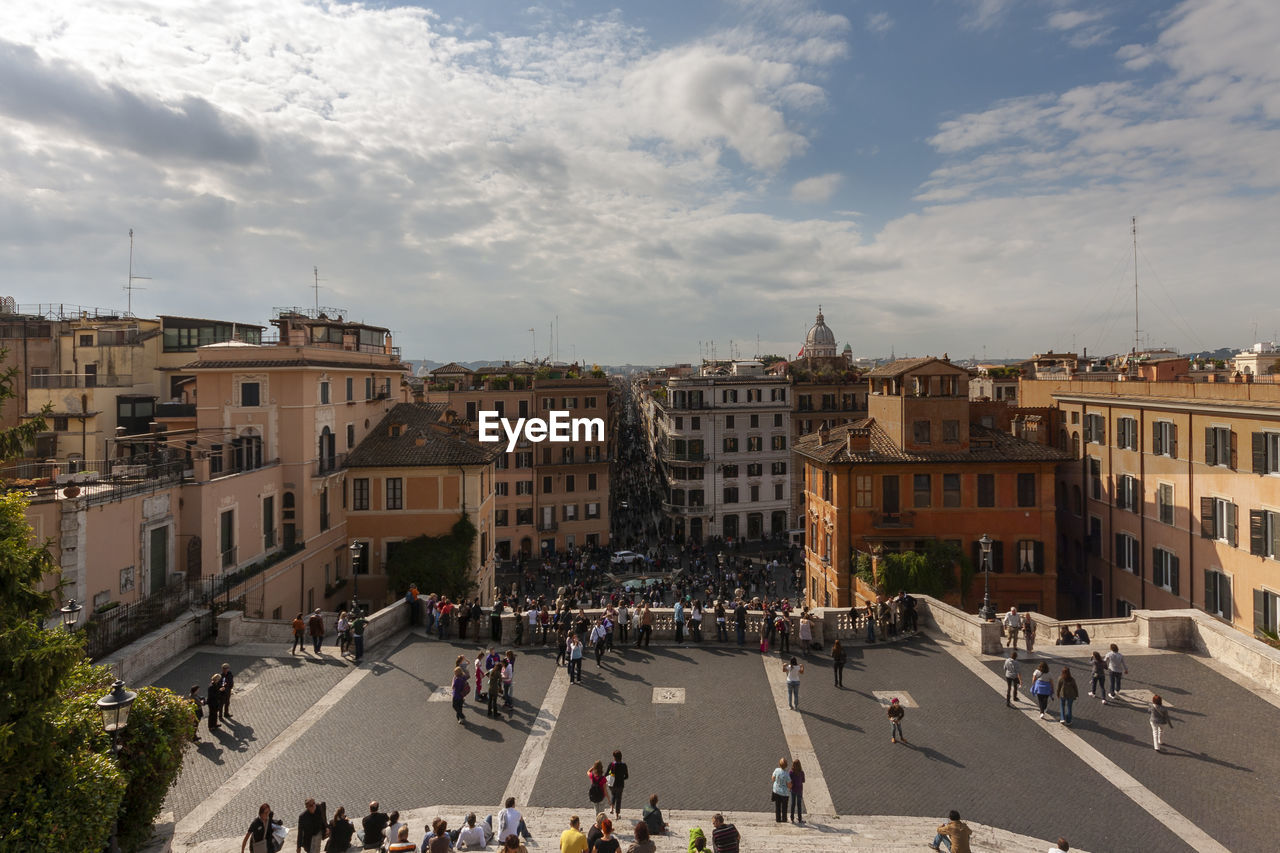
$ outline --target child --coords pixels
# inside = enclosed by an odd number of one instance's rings
[[[891,725],[891,742],[896,743],[901,742],[906,743],[905,737],[903,736],[901,724],[905,714],[905,709],[900,703],[898,697],[893,697],[891,700],[887,710],[887,715]]]

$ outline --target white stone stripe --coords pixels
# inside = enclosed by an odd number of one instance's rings
[[[1042,727],[1049,735],[1055,738],[1084,762],[1086,766],[1100,774],[1106,782],[1114,786],[1199,853],[1231,853],[1228,849],[1217,842],[1190,820],[1084,740],[1066,725],[1047,725]],[[1003,678],[984,665],[967,650],[942,638],[935,637],[936,642],[956,660],[993,688],[1002,697],[1007,689]],[[1026,717],[1031,715],[1032,708],[1021,709]]]
[[[526,806],[533,790],[549,747],[551,738],[568,692],[569,685],[567,667],[557,666],[529,733],[503,796],[503,802],[510,797],[514,797],[518,808]]]
[[[834,817],[837,813],[801,713],[787,707],[787,692],[781,659],[762,653],[761,658],[791,758],[800,758],[805,774],[804,794],[805,804],[812,814]],[[801,708],[804,700],[804,690],[802,685],[801,692]]]
[[[242,766],[225,782],[178,823],[174,831],[174,845],[185,844],[238,794],[247,787],[274,761],[278,758],[330,709],[345,697],[372,669],[367,666],[360,666],[350,672],[308,709],[293,723]],[[377,660],[384,660],[400,643],[401,637],[390,637],[383,644],[383,649]],[[228,654],[238,654],[233,650]]]

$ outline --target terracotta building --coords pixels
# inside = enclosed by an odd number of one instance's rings
[[[1053,472],[1066,453],[974,422],[968,395],[968,371],[941,358],[901,359],[868,372],[867,417],[797,439],[793,458],[804,485],[806,602],[815,606],[848,607],[871,590],[859,587],[852,570],[856,552],[920,550],[930,540],[952,544],[980,565],[977,542],[985,533],[993,539],[990,585],[993,603],[1054,614],[1058,612],[1057,561],[1053,546],[1056,539]],[[981,600],[981,582],[964,597],[965,607],[975,611]]]
[[[453,363],[431,371],[424,400],[442,403],[472,436],[477,436],[481,412],[496,412],[500,418],[547,418],[552,411],[566,411],[570,418],[602,419],[604,426],[603,438],[580,433],[579,440],[564,443],[532,442],[522,437],[509,453],[505,436],[495,446],[501,451],[495,459],[494,539],[496,559],[504,561],[545,555],[570,548],[606,546],[610,543],[610,465],[616,441],[617,395],[606,376],[589,376],[580,366],[560,364],[508,364],[472,370]]]
[[[1247,632],[1277,631],[1280,620],[1280,385],[1242,382],[1022,382],[1023,401],[1056,408],[1061,414],[1060,444],[1071,447],[1074,459],[1058,466],[1056,490],[1060,507],[1058,549],[1078,591],[1072,601],[1073,612],[1094,617],[1122,615],[1133,609],[1197,607]]]

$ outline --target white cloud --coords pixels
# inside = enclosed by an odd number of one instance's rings
[[[824,202],[830,199],[844,179],[840,173],[828,173],[799,181],[793,186],[790,196],[793,201],[806,202]]]
[[[1016,4],[1016,0],[963,0],[969,11],[962,17],[961,22],[965,27],[981,31],[994,27],[1001,23],[1008,13]]]
[[[868,14],[866,22],[866,28],[870,32],[877,35],[882,35],[888,32],[894,26],[894,21],[887,12],[881,11]]]
[[[1075,9],[1071,10],[1062,10],[1050,14],[1048,18],[1048,25],[1054,30],[1070,30],[1099,21],[1106,16],[1106,12],[1098,10],[1086,10]]]

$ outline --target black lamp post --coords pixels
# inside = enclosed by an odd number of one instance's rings
[[[69,632],[74,631],[78,621],[79,615],[82,610],[82,606],[73,599],[69,599],[59,611],[61,615],[63,625]]]
[[[362,550],[359,542],[353,541],[349,548],[351,555],[353,590],[353,614],[359,614],[358,587],[359,565]]]
[[[113,685],[110,692],[95,703],[101,714],[104,730],[112,735],[112,756],[118,761],[120,749],[120,732],[127,726],[130,709],[136,697],[136,693],[125,690],[123,680],[116,680]],[[111,853],[119,853],[118,838],[119,823],[117,814],[113,827],[109,849]]]
[[[985,532],[983,536],[979,541],[982,556],[984,579],[984,596],[983,603],[979,611],[979,616],[985,621],[992,621],[995,617],[995,610],[991,603],[989,595],[989,579],[991,567],[991,553],[993,541]]]

